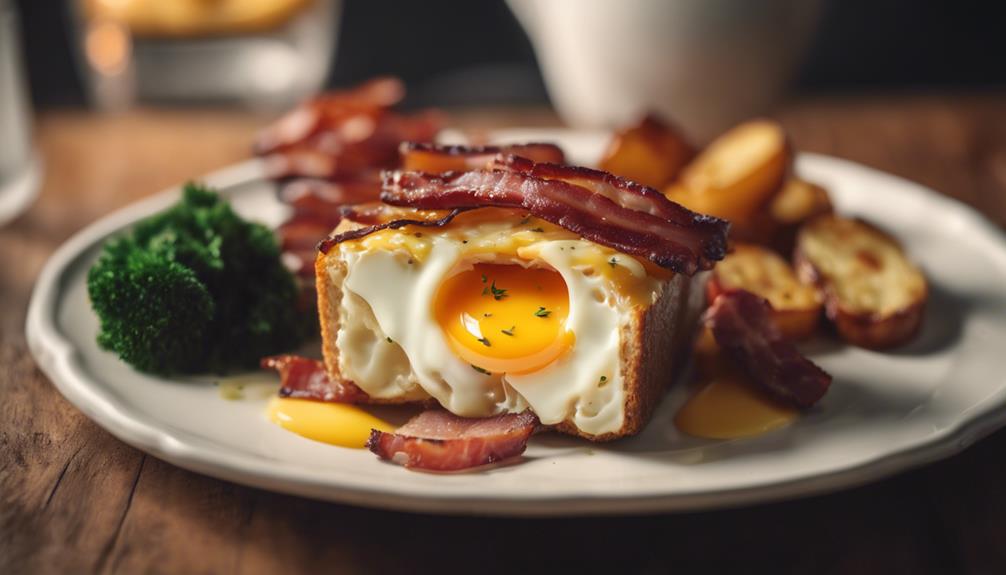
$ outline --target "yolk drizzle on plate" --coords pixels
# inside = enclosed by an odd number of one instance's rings
[[[287,430],[312,440],[349,448],[363,448],[372,429],[393,432],[397,427],[351,404],[330,403],[308,400],[276,397],[271,400],[267,412],[269,419]]]
[[[556,359],[572,346],[575,337],[565,329],[569,306],[568,289],[560,274],[552,270],[513,265],[480,263],[445,280],[439,290],[434,303],[434,314],[455,353],[478,369],[494,373],[528,373],[540,369]]]
[[[694,347],[693,359],[703,383],[675,416],[675,425],[683,432],[693,436],[714,439],[732,439],[756,436],[787,425],[799,415],[798,409],[781,403],[760,390],[723,355],[707,327],[701,331]]]
[[[738,376],[724,374],[713,378],[694,394],[675,416],[675,425],[682,431],[693,436],[715,439],[731,439],[755,436],[785,426],[797,416],[797,409],[776,402]]]

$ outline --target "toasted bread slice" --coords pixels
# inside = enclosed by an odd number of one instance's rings
[[[680,133],[670,126],[653,116],[647,116],[638,124],[616,133],[599,164],[600,169],[650,187],[661,188],[678,175],[680,171],[695,154],[695,150]]]
[[[727,219],[733,224],[732,232],[743,230],[781,188],[790,170],[792,159],[792,151],[785,133],[779,124],[770,120],[753,120],[737,126],[716,139],[682,170],[681,177],[664,191],[667,197],[695,211]]]
[[[686,363],[700,315],[705,306],[704,286],[709,274],[704,272],[691,277],[674,273],[660,282],[660,288],[650,304],[632,307],[619,331],[619,370],[623,387],[623,418],[621,427],[616,431],[600,434],[586,433],[576,426],[572,416],[554,426],[557,431],[586,438],[593,441],[607,441],[638,433],[644,426],[666,390]],[[340,329],[352,329],[358,333],[352,337],[367,337],[383,344],[385,337],[372,313],[354,326],[343,325],[343,314],[347,304],[358,306],[362,300],[343,289],[342,283],[348,272],[345,260],[338,256],[338,249],[319,255],[316,264],[317,295],[324,361],[330,376],[343,379],[340,369],[340,350],[337,344]],[[396,378],[397,382],[388,388],[399,391],[372,398],[370,402],[384,404],[427,403],[435,401],[420,387],[401,347],[389,341],[387,345],[372,345],[374,352],[387,356],[374,358],[375,362],[403,363],[406,367]],[[356,225],[344,221],[336,231],[345,231]]]
[[[795,272],[786,260],[766,248],[748,244],[735,244],[732,252],[716,266],[707,287],[707,298],[710,303],[720,294],[731,289],[743,289],[765,298],[772,305],[774,321],[784,336],[790,339],[803,339],[815,333],[821,313],[822,303],[818,290],[799,281]]]
[[[874,349],[890,348],[907,342],[918,332],[922,322],[928,291],[926,279],[920,269],[910,261],[894,238],[865,222],[826,214],[803,225],[798,233],[794,255],[798,277],[806,283],[819,286],[823,294],[826,314],[835,324],[841,337],[858,346]]]

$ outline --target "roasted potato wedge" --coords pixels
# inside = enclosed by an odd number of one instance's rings
[[[781,224],[799,224],[813,217],[833,211],[833,206],[828,193],[822,186],[797,178],[789,178],[778,193],[772,199],[769,205],[769,212],[773,219]]]
[[[747,226],[781,188],[790,170],[792,159],[791,148],[781,125],[769,120],[753,120],[733,128],[715,140],[682,170],[681,177],[664,191],[667,197],[693,210],[727,219],[739,230]]]
[[[599,165],[600,169],[650,187],[661,188],[677,176],[680,171],[695,154],[695,150],[678,131],[652,115],[648,115],[636,125],[623,130],[615,134]]]
[[[754,238],[750,241],[769,245],[781,253],[786,254],[792,253],[796,234],[801,224],[814,217],[833,212],[833,206],[827,190],[821,186],[798,178],[789,178],[778,193],[770,201],[766,209],[769,224],[761,228],[765,232],[762,236]]]
[[[798,277],[804,282],[819,286],[823,293],[826,316],[834,322],[841,337],[857,346],[873,349],[889,348],[908,342],[918,331],[922,322],[928,291],[927,282],[921,270],[909,260],[896,240],[873,226],[862,221],[824,214],[803,225],[797,235],[794,257]]]
[[[735,244],[732,252],[716,265],[707,286],[707,298],[710,303],[720,294],[731,289],[744,289],[768,300],[773,309],[773,318],[781,333],[787,338],[793,340],[807,338],[815,332],[821,315],[822,303],[818,290],[799,281],[796,274],[787,261],[767,248],[746,244]]]

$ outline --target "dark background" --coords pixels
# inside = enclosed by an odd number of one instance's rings
[[[331,86],[347,85],[376,74],[389,73],[404,77],[410,88],[411,105],[445,105],[542,104],[548,102],[529,42],[505,4],[499,0],[465,1],[431,0],[417,1],[345,0],[335,64],[328,81]],[[793,88],[799,93],[924,90],[981,90],[1006,85],[1006,11],[998,1],[905,0],[829,0],[821,26]],[[85,102],[65,32],[70,22],[62,0],[15,0],[21,14],[32,95],[37,107],[79,105]]]

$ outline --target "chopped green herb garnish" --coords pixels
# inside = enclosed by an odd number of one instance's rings
[[[546,309],[545,307],[539,307],[539,309],[533,314],[537,317],[546,318],[551,314],[551,311]]]
[[[393,341],[390,337],[386,337],[387,344],[388,343],[393,343]]]
[[[544,229],[540,227],[535,227],[537,228],[533,228],[530,230],[531,232],[542,233],[544,232]]]
[[[483,275],[482,273],[481,278],[482,283],[487,283],[487,277],[484,273]]]
[[[488,287],[484,287],[481,294],[482,295],[484,296],[489,294],[489,289]]]
[[[607,384],[608,380],[607,376],[601,375],[599,381],[599,387],[603,387]]]
[[[512,328],[500,330],[502,333],[509,336],[514,336],[514,332],[515,326],[510,327]]]
[[[491,343],[490,342],[487,338],[483,337],[477,340],[487,347],[491,347]]]
[[[499,301],[506,297],[507,297],[506,289],[497,288],[494,281],[493,281],[490,288],[493,296],[495,300]]]
[[[611,267],[614,267],[619,264],[617,258],[613,257],[608,262]]]
[[[487,375],[491,375],[491,372],[473,364],[470,364],[473,369],[478,372]]]

